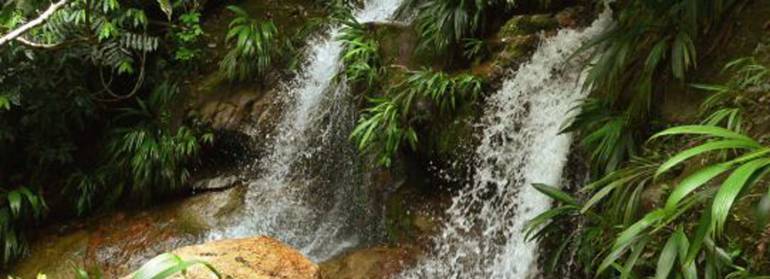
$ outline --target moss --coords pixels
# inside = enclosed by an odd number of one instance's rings
[[[559,25],[556,19],[552,16],[548,14],[538,14],[536,15],[521,15],[515,16],[509,20],[503,25],[498,33],[498,38],[502,38],[519,36],[533,34],[542,31],[551,30],[557,28]]]
[[[386,204],[386,215],[385,226],[387,234],[390,240],[395,242],[399,242],[413,238],[415,234],[415,230],[412,224],[412,218],[406,202],[409,198],[407,196],[412,195],[410,188],[402,187],[387,199]]]
[[[416,50],[419,43],[419,37],[413,26],[394,23],[374,23],[374,36],[380,45],[380,51],[385,65],[397,65],[406,67],[412,69],[417,69],[425,67],[433,67],[442,68],[448,63],[448,59],[433,53],[425,52],[417,54]]]
[[[472,105],[465,105],[457,112],[457,116],[453,118],[438,124],[439,127],[435,127],[434,146],[433,150],[439,157],[449,157],[458,158],[468,154],[460,154],[467,153],[464,147],[473,146],[474,130],[473,124],[476,116]]]

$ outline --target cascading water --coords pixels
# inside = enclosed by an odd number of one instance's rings
[[[487,100],[487,108],[483,118],[484,132],[481,144],[477,149],[474,182],[463,189],[453,199],[452,206],[447,210],[448,220],[440,234],[434,237],[434,250],[415,267],[401,274],[405,278],[536,278],[539,272],[536,266],[537,244],[525,240],[522,230],[526,222],[547,209],[552,201],[530,186],[534,183],[559,185],[571,143],[571,136],[559,133],[561,125],[570,118],[571,110],[585,95],[582,89],[584,55],[568,59],[583,43],[599,34],[612,22],[607,10],[591,26],[583,30],[562,30],[544,42],[535,53],[530,62],[524,65],[510,78],[505,81],[501,89]]]
[[[299,249],[313,260],[320,261],[335,255],[348,248],[357,244],[364,238],[370,238],[376,235],[378,223],[375,217],[366,216],[367,208],[362,208],[362,197],[366,197],[365,189],[357,153],[354,146],[348,142],[348,136],[355,122],[355,107],[350,103],[347,87],[342,83],[332,82],[341,68],[340,59],[343,48],[336,38],[340,31],[339,27],[333,27],[325,36],[310,44],[307,60],[303,73],[283,86],[282,92],[289,98],[286,112],[278,125],[268,156],[256,162],[256,167],[261,173],[257,178],[249,181],[245,201],[246,207],[233,223],[226,225],[224,229],[210,234],[209,238],[216,239],[260,235],[273,236]],[[354,15],[359,22],[384,21],[391,17],[399,6],[402,0],[370,0]]]

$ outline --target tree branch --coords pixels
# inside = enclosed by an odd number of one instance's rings
[[[39,43],[28,40],[23,37],[19,37],[15,38],[16,41],[24,45],[31,47],[38,48],[51,49],[59,47],[62,43],[49,44]]]
[[[22,35],[31,29],[38,26],[42,24],[51,16],[58,10],[67,4],[70,0],[60,0],[52,5],[38,17],[24,24],[18,28],[0,37],[0,47]]]

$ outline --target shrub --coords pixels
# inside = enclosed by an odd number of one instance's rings
[[[667,158],[660,164],[658,160],[636,159],[626,167],[615,171],[582,189],[589,196],[582,202],[552,187],[537,186],[538,190],[557,200],[561,205],[542,214],[530,221],[527,232],[530,236],[542,239],[556,234],[561,227],[578,217],[582,219],[584,229],[573,233],[564,239],[552,262],[554,267],[570,242],[584,268],[597,276],[619,274],[623,277],[642,274],[654,275],[658,278],[668,278],[672,273],[681,278],[700,278],[699,273],[708,278],[746,278],[751,276],[753,266],[762,265],[746,258],[748,253],[732,243],[736,241],[725,234],[725,228],[736,202],[754,192],[750,188],[756,186],[770,167],[770,149],[749,137],[721,127],[696,125],[670,128],[653,136],[650,140],[680,135],[693,135],[701,143]],[[716,162],[691,172],[672,186],[662,206],[656,206],[645,214],[641,202],[642,193],[654,185],[653,181],[687,161],[696,158],[708,158]],[[767,222],[768,210],[766,206],[759,206],[756,220],[750,221],[763,230]],[[770,203],[770,196],[762,195],[760,205]],[[594,262],[597,256],[604,260]]]
[[[276,26],[272,20],[262,21],[250,17],[247,12],[242,9],[235,6],[227,6],[229,10],[236,14],[236,18],[231,21],[226,38],[226,43],[229,50],[222,61],[219,63],[220,69],[230,80],[237,81],[245,81],[255,77],[264,76],[273,63],[273,57],[277,52],[277,37],[278,31]]]
[[[124,173],[133,193],[148,197],[154,193],[162,193],[177,189],[187,181],[189,173],[186,167],[187,162],[196,157],[202,142],[211,142],[214,137],[210,134],[199,135],[191,129],[185,126],[173,127],[171,122],[170,107],[173,103],[178,92],[178,88],[174,85],[165,83],[154,90],[147,101],[137,99],[137,107],[124,109],[121,118],[136,121],[133,125],[117,128],[114,132],[108,147],[109,158],[118,173]]]
[[[661,81],[672,80],[685,81],[687,72],[697,66],[698,57],[697,44],[709,42],[704,37],[719,27],[730,8],[737,0],[686,0],[664,1],[631,0],[618,3],[617,25],[585,45],[580,51],[593,50],[595,63],[591,65],[585,84],[586,89],[593,91],[593,96],[602,99],[603,110],[618,112],[626,117],[625,129],[622,133],[638,140],[644,137],[651,110],[653,95]],[[606,139],[597,142],[621,145],[613,147],[602,145],[587,145],[587,149],[604,149],[592,151],[596,154],[606,154],[608,149],[623,153],[610,156],[593,156],[594,165],[606,165],[605,171],[612,171],[618,163],[607,161],[619,158],[630,158],[637,146],[628,147],[628,141],[621,141]],[[597,135],[591,132],[599,129],[616,131],[619,123],[607,121],[604,128],[585,122],[588,126],[578,125],[576,129],[584,132],[584,137]],[[594,110],[583,110],[580,114],[591,114]]]
[[[7,265],[11,261],[23,255],[27,250],[24,230],[33,222],[41,219],[46,209],[46,205],[43,199],[39,194],[32,191],[26,187],[19,187],[13,190],[3,190],[0,193],[0,246],[2,249],[2,257],[3,265]]]
[[[411,125],[413,104],[419,99],[430,100],[439,107],[440,113],[452,113],[459,102],[473,100],[482,93],[483,81],[475,76],[467,74],[462,74],[451,76],[442,72],[436,72],[426,69],[408,72],[404,80],[388,89],[388,93],[384,96],[370,99],[370,108],[366,109],[356,127],[351,134],[351,139],[355,141],[360,150],[368,150],[379,155],[379,163],[388,167],[402,143],[407,142],[412,149],[416,149],[418,137]]]
[[[355,85],[359,85],[367,90],[373,89],[384,73],[382,66],[381,58],[379,54],[379,44],[368,31],[366,26],[357,21],[350,12],[338,12],[336,17],[344,26],[338,39],[343,45],[344,49],[341,55],[342,62],[345,67],[342,73],[350,84]]]

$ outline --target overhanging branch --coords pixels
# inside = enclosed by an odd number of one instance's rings
[[[51,5],[47,10],[46,10],[36,18],[28,22],[6,34],[0,37],[0,47],[22,35],[31,29],[38,26],[42,24],[51,16],[58,10],[67,4],[69,0],[61,0]]]

